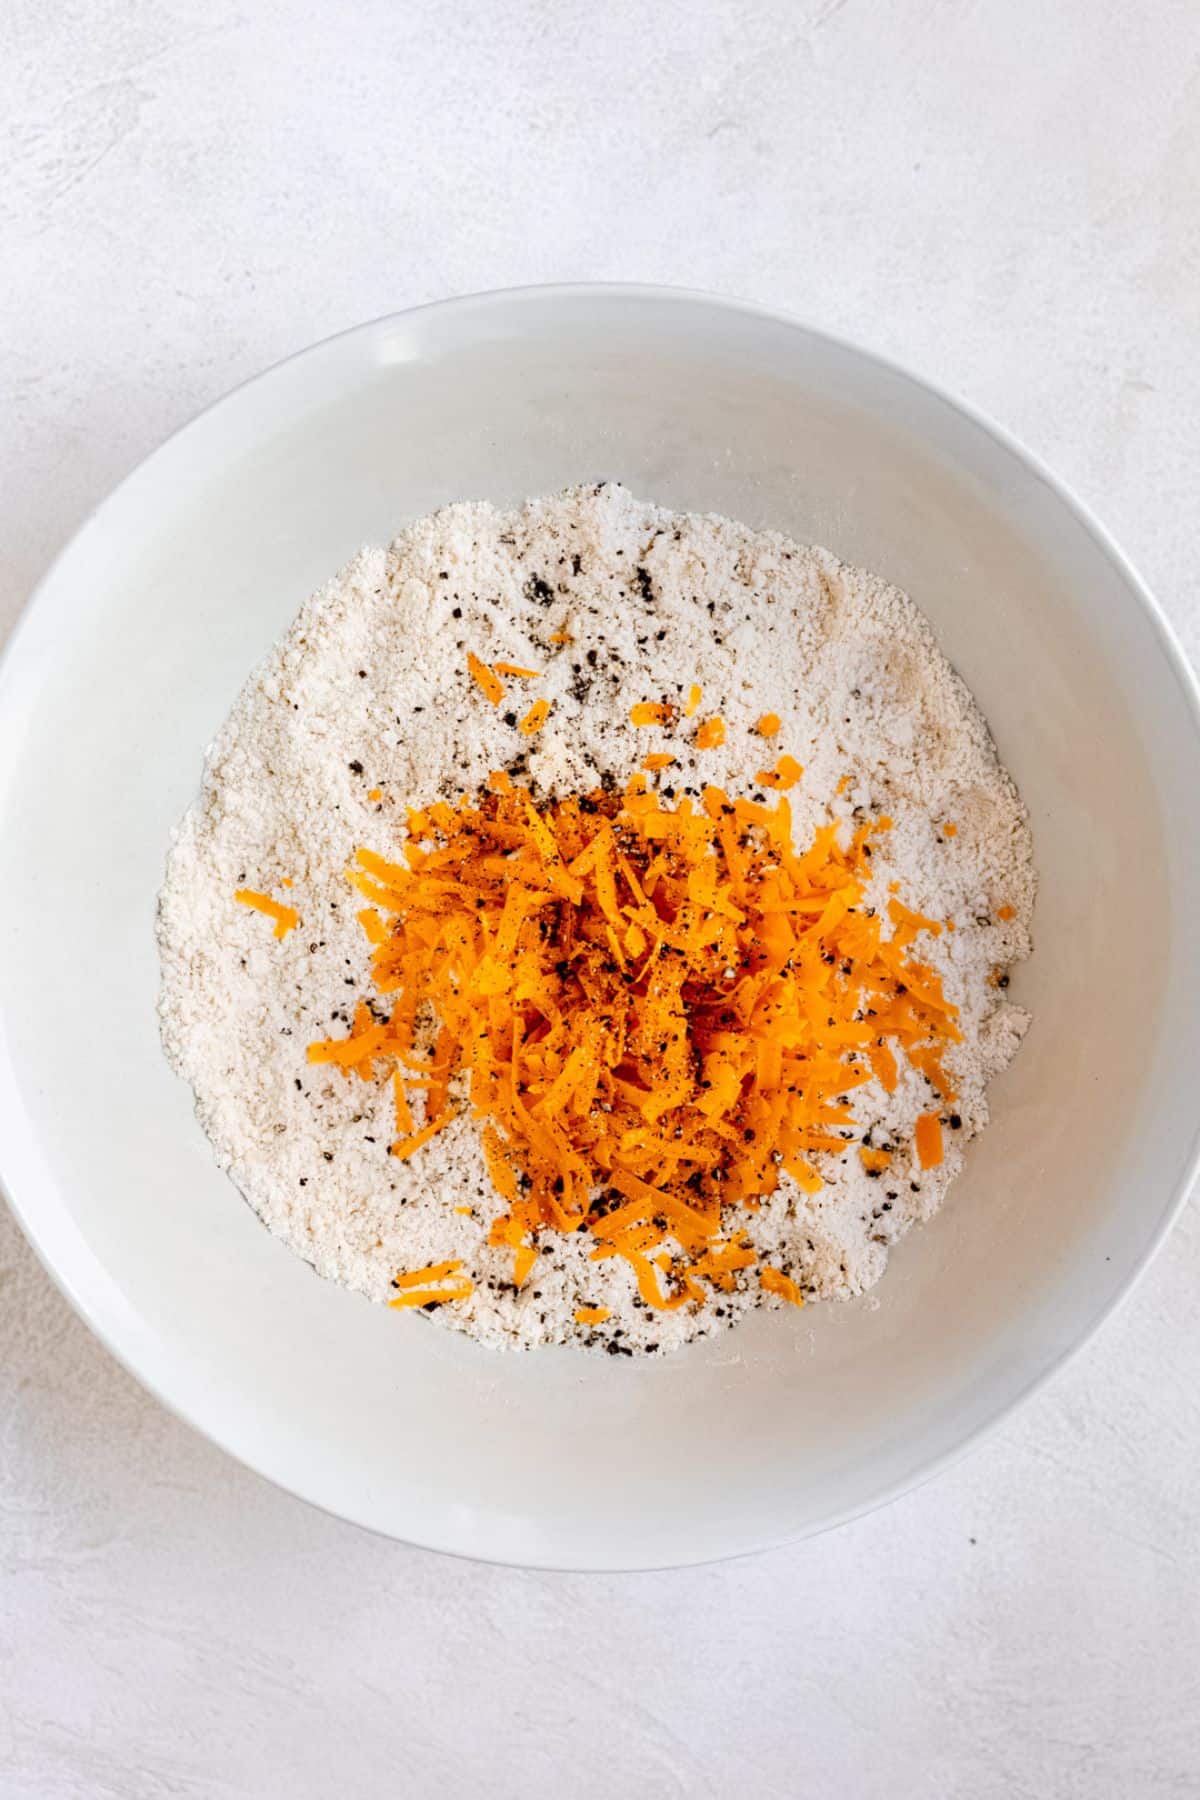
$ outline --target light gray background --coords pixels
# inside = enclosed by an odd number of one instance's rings
[[[9,0],[0,17],[0,634],[55,551],[107,488],[195,410],[278,357],[367,316],[460,291],[551,279],[605,277],[693,284],[759,299],[860,338],[961,392],[1015,430],[1100,512],[1157,590],[1194,656],[1200,646],[1197,449],[1200,413],[1200,13],[1191,0],[1136,7],[1099,0],[777,0],[710,6],[625,0],[462,5],[209,0]],[[1076,1366],[959,1468],[887,1511],[822,1540],[740,1564],[659,1577],[570,1578],[470,1567],[375,1541],[276,1492],[173,1421],[92,1341],[0,1216],[0,1795],[95,1796],[557,1795],[1099,1797],[1200,1795],[1200,1340],[1200,1223],[1193,1207],[1133,1299]]]

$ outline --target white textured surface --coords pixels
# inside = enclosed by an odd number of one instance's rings
[[[776,303],[893,352],[1010,424],[1094,504],[1156,587],[1194,656],[1200,647],[1194,483],[1200,419],[1200,12],[1187,0],[1138,9],[1092,0],[1039,9],[992,0],[761,0],[726,6],[313,4],[12,0],[0,21],[0,230],[6,274],[0,289],[0,631],[85,510],[176,423],[270,360],[357,319],[446,293],[534,280],[595,276],[694,283]],[[664,1577],[570,1578],[471,1568],[375,1541],[279,1494],[182,1428],[113,1364],[54,1292],[6,1216],[0,1221],[0,1794],[50,1800],[448,1792],[802,1796],[1109,1797],[1200,1794],[1200,1344],[1194,1328],[1200,1225],[1193,1206],[1135,1297],[1071,1371],[955,1471],[885,1512],[825,1539],[746,1563]]]

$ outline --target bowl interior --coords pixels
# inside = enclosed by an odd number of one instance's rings
[[[1000,1413],[1088,1333],[1150,1250],[1190,1169],[1195,1128],[1190,1074],[1200,1057],[1200,940],[1187,929],[1200,901],[1196,712],[1186,676],[1123,563],[1050,482],[986,427],[908,377],[854,350],[752,310],[652,291],[581,290],[488,297],[382,321],[310,351],[241,390],[164,446],[92,519],[49,576],[7,662],[0,687],[0,1166],[25,1227],[77,1305],[142,1379],[214,1438],[265,1474],[334,1511],[406,1539],[477,1555],[548,1565],[627,1567],[690,1561],[756,1547],[842,1518],[919,1477]],[[462,496],[506,502],[605,476],[672,507],[717,511],[819,542],[909,589],[979,700],[1031,810],[1041,881],[1034,956],[1013,982],[1036,1022],[1014,1066],[993,1090],[993,1120],[941,1217],[899,1246],[883,1284],[862,1303],[766,1317],[661,1362],[587,1357],[569,1350],[500,1355],[324,1284],[268,1235],[212,1161],[186,1092],[158,1050],[153,913],[169,832],[195,793],[203,751],[246,675],[307,593],[365,542],[386,541],[405,520]]]

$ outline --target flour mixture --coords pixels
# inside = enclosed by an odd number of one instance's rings
[[[603,483],[502,512],[486,504],[456,504],[363,553],[313,598],[245,689],[207,758],[201,796],[176,833],[160,903],[162,1037],[223,1166],[269,1228],[324,1276],[500,1345],[576,1341],[618,1353],[663,1352],[760,1306],[860,1295],[881,1277],[893,1242],[936,1211],[987,1115],[986,1084],[1015,1052],[1028,1019],[1006,999],[1009,967],[1027,954],[1035,882],[1027,817],[976,706],[905,594],[825,552],[723,519],[670,513]]]

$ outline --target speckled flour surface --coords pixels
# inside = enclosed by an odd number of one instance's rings
[[[543,1233],[538,1264],[520,1292],[511,1287],[512,1251],[487,1247],[488,1223],[505,1208],[488,1180],[476,1125],[465,1112],[407,1162],[388,1155],[396,1131],[389,1083],[367,1084],[306,1062],[306,1046],[349,1025],[355,994],[368,988],[368,948],[343,871],[360,844],[391,855],[404,837],[405,808],[476,791],[501,766],[542,794],[586,790],[605,774],[624,782],[648,750],[668,747],[678,760],[660,779],[676,796],[709,781],[753,797],[765,747],[752,726],[768,710],[783,720],[772,751],[790,751],[806,770],[791,798],[797,843],[828,819],[889,812],[895,828],[876,841],[871,903],[882,904],[894,879],[906,904],[956,925],[921,953],[939,969],[965,1037],[945,1058],[957,1091],[941,1168],[921,1171],[911,1145],[915,1116],[935,1103],[925,1078],[908,1069],[890,1097],[875,1081],[855,1091],[855,1119],[899,1146],[883,1179],[869,1178],[855,1150],[814,1158],[825,1186],[809,1198],[784,1173],[777,1192],[736,1222],[812,1298],[849,1297],[879,1280],[891,1242],[938,1209],[968,1141],[987,1123],[986,1083],[1012,1056],[1028,1021],[998,985],[1009,965],[1028,954],[1034,878],[1026,814],[969,694],[939,651],[922,613],[894,587],[827,554],[720,518],[672,514],[608,485],[575,489],[506,514],[486,504],[457,504],[406,529],[388,550],[367,550],[303,607],[289,633],[248,683],[207,758],[201,796],[176,833],[160,903],[162,1037],[171,1062],[196,1091],[198,1113],[220,1161],[269,1227],[323,1274],[383,1301],[397,1271],[460,1257],[477,1284],[472,1296],[431,1316],[495,1344],[573,1340],[661,1352],[765,1302],[756,1280],[704,1307],[665,1314],[644,1308],[623,1260],[590,1261],[590,1236]],[[628,710],[646,698],[683,699],[693,681],[703,686],[702,716],[723,715],[725,745],[697,752],[689,730],[635,729]],[[467,651],[545,671],[537,684],[512,681],[502,706],[491,707],[467,674]],[[245,885],[295,905],[302,923],[278,942],[267,919],[232,900]],[[547,725],[531,740],[515,728],[531,699],[554,702]],[[584,1331],[572,1318],[579,1305],[610,1307],[609,1321]]]

